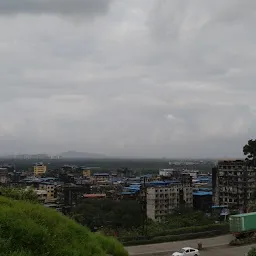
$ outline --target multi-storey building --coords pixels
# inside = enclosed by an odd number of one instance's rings
[[[94,173],[93,175],[93,179],[96,183],[100,183],[109,182],[110,180],[110,174],[108,173]]]
[[[49,201],[47,202],[54,201],[56,199],[57,195],[56,190],[57,184],[56,184],[49,182],[43,182],[45,183],[40,183],[39,186],[39,190],[43,190],[47,192],[46,200]]]
[[[46,174],[47,168],[43,163],[39,163],[35,165],[34,168],[34,176],[38,177],[43,175],[45,172]]]
[[[0,168],[0,184],[7,184],[10,180],[8,173],[8,169],[6,168]]]
[[[47,194],[48,194],[46,190],[35,190],[36,195],[37,193],[38,199],[41,203],[45,203],[47,200]]]
[[[216,167],[212,170],[213,186],[213,205],[227,205],[231,209],[242,211],[247,211],[250,206],[250,200],[252,195],[255,191],[256,187],[256,168],[254,167],[248,166],[244,160],[226,160],[222,161],[219,161]]]
[[[146,207],[147,217],[153,220],[160,221],[162,220],[176,208],[180,207],[182,205],[188,207],[193,207],[193,188],[191,182],[185,183],[187,182],[179,182],[155,182],[150,185],[146,189]]]

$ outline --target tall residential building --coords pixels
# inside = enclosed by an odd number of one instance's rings
[[[46,165],[45,165],[42,163],[36,163],[38,164],[34,165],[34,176],[37,176],[35,177],[42,176],[45,172],[46,174],[47,169]]]
[[[151,219],[156,221],[160,221],[163,219],[175,209],[182,205],[189,207],[193,207],[193,188],[191,182],[165,182],[165,184],[156,181],[153,185],[146,188],[146,207],[147,217]]]
[[[216,167],[212,170],[213,188],[213,205],[227,205],[231,209],[242,211],[247,211],[250,206],[250,199],[256,188],[256,168],[248,166],[244,160],[226,160],[222,161],[219,161]]]
[[[41,191],[45,191],[47,192],[46,197],[47,202],[52,201],[57,198],[57,194],[55,190],[56,190],[57,184],[56,184],[49,182],[43,182],[45,183],[40,183],[39,186],[39,190]]]
[[[6,168],[0,168],[0,184],[5,184],[9,182],[10,180],[8,173],[8,169]]]

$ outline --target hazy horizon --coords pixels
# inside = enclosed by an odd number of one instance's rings
[[[232,159],[243,159],[246,157],[243,155],[239,156],[227,157],[229,156],[209,157],[176,157],[168,156],[156,157],[136,156],[121,156],[107,155],[102,153],[88,152],[79,152],[75,151],[71,151],[54,153],[41,152],[27,153],[8,153],[0,154],[0,157],[4,158],[5,157],[16,156],[29,155],[33,156],[34,155],[46,155],[54,157],[57,156],[63,156],[63,154],[69,153],[73,153],[84,154],[88,156],[86,157],[78,157],[78,159],[129,159],[149,159],[164,160],[168,161],[177,160],[194,160],[192,161],[201,160],[211,160]],[[63,157],[63,159],[68,159],[68,157]]]
[[[73,150],[80,152],[99,153],[116,157],[133,156],[152,158],[172,157],[177,158],[232,158],[243,157],[242,149],[249,139],[255,139],[256,121],[256,105],[254,97],[256,93],[256,60],[254,26],[256,19],[256,1],[250,0],[241,1],[235,0],[217,1],[159,0],[57,0],[45,1],[23,0],[1,0],[0,5],[0,24],[1,28],[0,59],[1,74],[0,113],[0,154],[43,152],[53,154]]]

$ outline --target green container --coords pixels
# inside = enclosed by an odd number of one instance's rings
[[[252,213],[241,214],[235,215],[230,216],[229,220],[230,232],[241,232],[256,231],[256,212],[252,212]]]

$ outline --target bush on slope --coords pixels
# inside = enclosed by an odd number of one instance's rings
[[[53,210],[49,209],[37,204],[32,204],[27,202],[14,200],[0,196],[0,255],[11,256],[32,256],[36,255],[45,256],[103,256],[109,254],[116,256],[126,256],[128,255],[120,243],[112,238],[104,237],[101,235],[92,233],[86,228],[81,226],[73,221]]]

